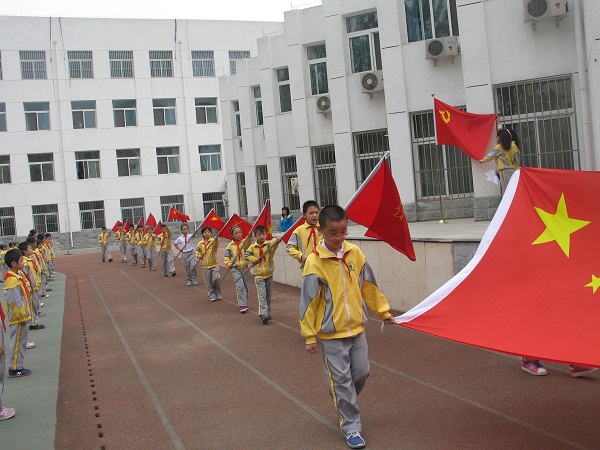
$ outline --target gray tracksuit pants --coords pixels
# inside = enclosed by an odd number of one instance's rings
[[[161,251],[162,266],[163,274],[167,275],[169,273],[175,272],[175,268],[172,249],[167,251]]]
[[[110,245],[101,245],[102,255],[102,259],[103,263],[105,261],[105,257],[108,257],[108,259],[112,259],[110,248]]]
[[[208,292],[208,296],[210,301],[218,300],[222,299],[221,291],[220,286],[220,276],[219,267],[217,266],[212,268],[204,268],[203,272],[205,284]]]
[[[186,277],[186,281],[191,281],[189,282],[197,281],[197,272],[196,267],[195,251],[191,251],[187,252],[183,252],[183,259],[184,269]]]
[[[259,315],[262,317],[270,314],[271,306],[270,308],[272,291],[273,277],[271,276],[268,278],[255,278],[255,282],[257,289],[259,304]]]
[[[7,354],[10,359],[9,362],[9,368],[13,370],[18,370],[23,369],[24,358],[25,354],[28,334],[29,321],[25,322],[22,322],[18,324],[10,325],[10,350]]]
[[[242,277],[242,274],[245,269],[241,270],[237,268],[233,267],[232,269],[232,275],[236,283],[236,290],[237,294],[238,306],[243,307],[248,307],[249,282],[249,274],[247,271]]]
[[[121,258],[123,262],[126,262],[127,260],[127,243],[125,242],[119,242],[119,246],[121,254]]]

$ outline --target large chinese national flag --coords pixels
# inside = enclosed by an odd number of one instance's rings
[[[485,155],[490,138],[495,127],[496,118],[496,114],[476,114],[463,111],[446,104],[434,98],[434,110],[436,129],[436,134],[437,144],[444,144],[456,146],[458,148],[471,158],[481,160]]]
[[[221,229],[218,234],[221,237],[228,239],[232,239],[231,230],[232,227],[237,226],[241,228],[243,238],[247,237],[252,229],[252,225],[237,214],[233,214],[226,224]]]
[[[210,226],[212,228],[217,230],[221,230],[225,223],[221,217],[212,209],[209,213],[205,218],[201,224],[199,228],[202,228],[206,226]]]
[[[397,187],[384,157],[375,167],[346,207],[346,212],[349,219],[368,228],[364,235],[382,240],[415,262],[416,258],[405,214]]]
[[[263,225],[267,231],[267,240],[272,239],[272,228],[270,208],[270,204],[269,200],[267,200],[261,212],[257,218],[252,228],[253,233],[259,225]]]
[[[114,232],[118,231],[118,227],[123,224],[119,219],[115,224],[111,230],[113,232]]]
[[[473,259],[460,273],[414,308],[395,320],[405,326],[456,341],[503,352],[538,359],[582,365],[600,366],[600,211],[597,195],[600,190],[600,172],[591,172],[522,168],[513,175],[499,207]]]

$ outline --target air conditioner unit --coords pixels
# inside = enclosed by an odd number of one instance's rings
[[[361,76],[361,92],[370,94],[374,92],[381,91],[385,88],[384,87],[382,71],[378,71],[368,72]]]
[[[568,2],[559,0],[523,0],[524,20],[526,22],[532,22],[546,20],[560,20],[568,13]]]
[[[297,177],[294,177],[290,178],[291,193],[294,194],[298,194],[299,192],[298,178]]]
[[[224,205],[224,206],[228,206],[228,195],[229,194],[226,193],[222,194],[222,201]]]
[[[320,113],[325,114],[331,111],[331,101],[329,96],[328,95],[324,95],[317,98],[316,103],[317,112]]]
[[[426,59],[432,59],[434,60],[446,58],[452,58],[459,55],[459,45],[457,36],[446,37],[426,40],[425,45]]]

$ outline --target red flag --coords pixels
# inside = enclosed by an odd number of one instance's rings
[[[145,225],[143,219],[140,219],[138,223],[139,226],[140,224],[143,228]]]
[[[147,220],[146,221],[146,226],[155,228],[157,223],[155,218],[152,213],[150,213]]]
[[[242,237],[246,238],[252,229],[252,225],[237,214],[233,214],[226,224],[222,227],[218,234],[221,237],[228,239],[232,238],[230,231],[233,226],[239,226],[242,231]]]
[[[496,114],[474,114],[463,111],[446,104],[434,98],[434,111],[435,119],[437,144],[443,144],[452,145],[458,148],[471,158],[480,160],[485,156],[487,148],[496,120]]]
[[[224,222],[222,218],[212,209],[202,222],[200,226],[200,228],[207,226],[209,226],[214,229],[219,230],[220,230],[224,227]]]
[[[118,227],[123,224],[119,219],[115,224],[111,230],[113,232],[114,232],[118,231]]]
[[[188,222],[190,219],[190,217],[183,213],[172,207],[171,207],[169,212],[168,221],[176,220],[179,221],[184,222]]]
[[[307,221],[304,217],[300,217],[280,238],[283,242],[287,244],[294,230]]]
[[[369,228],[364,235],[382,240],[415,262],[416,258],[406,218],[398,190],[386,160],[386,155],[375,167],[346,207],[346,212],[349,219]]]
[[[472,261],[457,275],[417,306],[397,319],[405,326],[459,342],[526,357],[579,365],[600,366],[600,327],[600,267],[598,263],[598,237],[600,233],[600,210],[596,194],[600,189],[600,172],[521,168],[512,177],[496,213]]]
[[[132,225],[132,224],[129,219],[127,219],[124,225],[124,228],[126,232],[129,232],[130,228]]]
[[[267,231],[267,240],[272,239],[272,229],[270,208],[270,204],[269,200],[267,200],[261,212],[257,218],[252,228],[253,233],[259,225],[263,225]]]
[[[158,235],[162,233],[162,222],[159,222],[155,228],[154,231],[155,234]]]

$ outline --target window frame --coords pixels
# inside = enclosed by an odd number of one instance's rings
[[[318,146],[311,147],[311,158],[313,173],[314,192],[316,201],[323,207],[332,204],[337,204],[338,200],[337,175],[335,149],[334,144],[327,144]],[[320,153],[328,152],[327,157]],[[328,183],[330,181],[333,183]]]
[[[129,148],[127,149],[116,149],[116,156],[118,172],[118,177],[135,176],[142,176],[141,163],[141,150],[138,148]],[[123,163],[120,164],[120,161],[127,161],[127,174],[124,173],[124,168],[125,168]],[[132,173],[132,168],[136,168],[136,160],[139,173]],[[128,155],[124,152],[137,152],[137,155]]]
[[[7,122],[6,107],[6,103],[4,102],[0,102],[0,132],[6,132],[7,130]]]
[[[73,124],[73,129],[97,128],[96,104],[96,100],[88,100],[84,101],[71,101],[72,118]]]
[[[217,103],[217,97],[196,97],[195,100],[195,104],[196,124],[212,124],[210,123],[218,124]]]
[[[289,77],[289,67],[286,67],[275,68],[275,78],[278,90],[279,98],[279,110],[280,114],[292,112],[292,106],[291,87]],[[289,109],[287,109],[288,105],[287,101],[284,105],[284,100],[281,94],[285,92],[289,99]],[[286,109],[284,110],[285,105]]]
[[[95,229],[100,229],[106,226],[104,200],[93,201],[79,202],[80,224],[82,230]],[[89,215],[89,218],[84,217],[84,215]],[[90,226],[87,226],[89,222]]]
[[[380,44],[377,11],[371,11],[365,13],[349,16],[345,18],[346,22],[346,30],[348,41],[349,57],[349,61],[351,73],[361,73],[378,70],[382,70],[381,48]],[[368,40],[369,62],[368,67],[362,67],[363,62],[356,60],[353,43],[364,37],[366,35]],[[354,18],[364,17],[370,14],[375,14],[376,27],[361,28],[356,30],[350,30],[350,20]]]
[[[133,224],[137,224],[141,220],[145,220],[146,216],[145,211],[145,201],[144,197],[140,197],[136,198],[130,198],[120,199],[120,207],[121,217],[124,224],[128,220]]]
[[[137,127],[137,99],[112,99],[113,115],[114,128]],[[133,123],[128,123],[131,119],[131,112],[133,112]],[[118,116],[122,121],[123,125],[118,124]],[[129,105],[133,104],[133,106],[125,106],[125,102],[129,102]]]
[[[86,179],[101,178],[100,151],[98,150],[90,150],[86,151],[75,151],[76,171],[77,179],[80,180]],[[81,172],[82,176],[79,176]]]
[[[200,164],[201,172],[214,171],[218,171],[223,170],[222,165],[221,148],[221,144],[216,144],[212,145],[199,145],[198,149],[200,157]]]
[[[283,205],[288,207],[292,211],[300,211],[301,209],[299,193],[292,193],[291,178],[298,178],[297,163],[297,159],[295,155],[290,155],[292,156],[280,157],[281,175]]]
[[[0,237],[16,236],[16,228],[15,211],[14,207],[0,207]]]
[[[456,0],[436,0],[432,1],[428,0],[405,0],[404,14],[405,18],[408,43],[417,42],[429,39],[446,37],[459,35]],[[447,23],[446,22],[447,30],[440,27],[441,23],[437,20],[441,17],[439,9],[442,4],[445,6]],[[427,3],[427,9],[424,8],[424,1]]]
[[[60,232],[60,226],[58,204],[47,204],[45,205],[32,205],[32,217],[34,228],[39,233],[56,233]],[[39,212],[35,212],[37,208]]]
[[[26,131],[47,131],[51,130],[50,113],[49,102],[23,102],[24,108],[26,127]],[[33,125],[32,118],[35,118],[35,128],[31,128],[31,125]],[[37,108],[35,107],[44,108],[46,109],[27,109],[30,108]],[[43,117],[46,119],[42,121]]]
[[[176,146],[170,146],[168,147],[156,147],[157,169],[159,175],[181,173],[180,162],[180,148]],[[171,153],[167,153],[168,150]],[[163,170],[166,168],[166,171]]]
[[[231,51],[230,49],[229,53],[230,75],[234,75],[237,73],[237,69],[236,64],[238,60],[246,59],[250,58],[250,51],[246,50],[237,50]]]
[[[239,101],[237,100],[233,100],[232,103],[232,108],[234,112],[234,120],[235,136],[237,137],[241,137],[242,135],[241,120],[241,115],[239,105]]]
[[[268,168],[266,164],[262,165],[257,165],[255,169],[256,169],[256,178],[257,186],[258,204],[260,208],[265,204],[267,200],[270,200],[270,194],[268,174]]]
[[[55,181],[54,172],[54,164],[53,153],[47,152],[45,153],[33,153],[27,154],[30,174],[30,181],[33,182]],[[34,170],[37,175],[39,172],[39,179],[34,179]],[[36,158],[40,161],[35,161]]]
[[[94,79],[93,62],[93,51],[67,51],[69,70],[69,79]]]
[[[154,126],[168,126],[177,125],[176,98],[152,98],[153,106]],[[162,118],[162,123],[157,123],[157,119],[159,119]],[[160,110],[162,113],[160,117],[156,115]],[[165,105],[157,105],[158,103],[162,103],[164,101]],[[173,104],[171,106],[171,100]],[[172,123],[169,121],[172,120]]]
[[[32,80],[47,79],[46,56],[45,50],[34,51],[20,50],[19,53],[22,80]]]
[[[214,51],[210,50],[196,50],[191,52],[193,77],[215,77],[214,62]]]
[[[238,203],[240,216],[248,216],[248,206],[246,185],[245,176],[245,172],[236,172],[236,179],[238,198]]]
[[[0,184],[11,184],[10,158],[10,154],[6,155],[0,155]]]
[[[264,126],[264,118],[262,106],[262,97],[260,85],[250,87],[252,88],[253,95],[255,107],[255,120],[256,126]]]
[[[176,195],[160,196],[161,217],[163,224],[167,224],[171,206],[178,211],[185,213],[184,194],[174,194]]]
[[[217,214],[221,217],[227,217],[225,206],[223,200],[224,191],[220,192],[206,192],[202,194],[204,214],[205,218],[210,212],[213,208]]]
[[[173,78],[174,76],[173,51],[169,50],[149,50],[150,78]]]
[[[389,151],[389,141],[387,129],[377,129],[353,133],[352,137],[353,145],[353,155],[355,170],[356,189],[358,189],[371,172],[372,170],[387,151]],[[363,152],[359,151],[363,148],[371,149],[379,147],[379,151]],[[370,140],[366,144],[362,142],[364,138]],[[390,160],[388,157],[388,164]]]
[[[311,91],[311,95],[315,96],[329,93],[328,85],[326,44],[323,43],[306,46],[306,54],[309,73],[309,78]],[[311,49],[321,48],[323,48],[323,54],[311,55]],[[324,76],[324,85],[319,85],[319,80],[323,81]]]
[[[121,50],[119,51],[109,51],[110,78],[135,78],[133,50]]]

